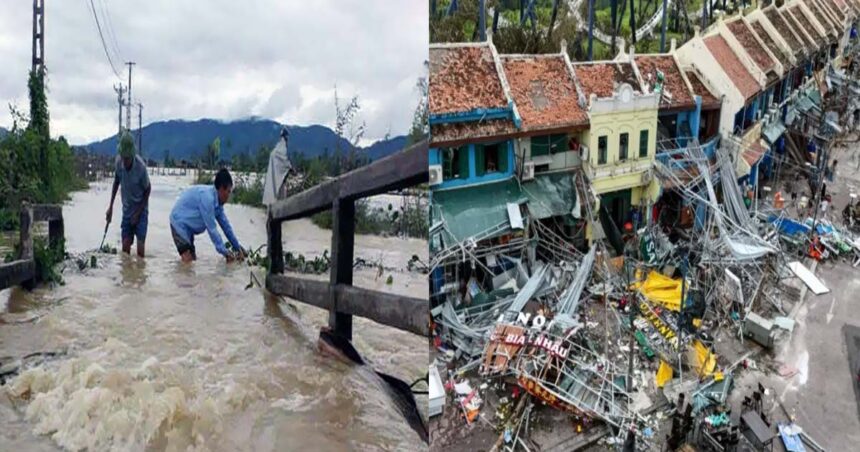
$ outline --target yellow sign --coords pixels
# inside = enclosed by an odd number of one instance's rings
[[[518,379],[518,384],[530,394],[545,402],[554,408],[578,414],[582,414],[582,412],[572,405],[565,401],[559,398],[553,393],[545,388],[538,381],[521,375]]]
[[[673,378],[673,370],[671,366],[667,363],[662,360],[656,374],[656,384],[658,388],[662,388],[665,384],[667,382]]]
[[[682,284],[680,279],[673,279],[665,276],[655,271],[651,271],[645,280],[631,285],[649,300],[675,312],[680,312],[682,292]]]
[[[678,339],[673,329],[664,322],[660,317],[656,315],[644,301],[640,301],[640,311],[642,312],[642,316],[648,320],[657,330],[673,347],[677,348],[678,344]]]
[[[700,377],[706,377],[712,375],[716,368],[716,355],[708,350],[706,346],[699,340],[695,340],[689,347],[688,359],[689,364],[694,368]]]

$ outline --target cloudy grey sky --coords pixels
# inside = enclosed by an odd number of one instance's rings
[[[133,71],[132,96],[144,104],[144,123],[167,119],[236,119],[256,115],[289,124],[305,125],[316,124],[333,125],[335,83],[342,99],[358,94],[362,105],[361,117],[368,125],[365,142],[408,131],[417,100],[416,79],[423,74],[429,38],[427,2],[419,0],[235,0],[178,1],[174,0],[93,0],[116,68],[125,84],[126,69],[121,62],[131,60],[138,62]],[[46,61],[49,72],[49,101],[52,135],[64,135],[73,144],[84,144],[116,133],[117,105],[113,85],[119,82],[106,59],[88,0],[46,0]],[[28,0],[0,0],[0,126],[10,127],[11,121],[7,106],[10,102],[27,109],[26,79],[31,62],[32,2]],[[116,47],[107,28],[108,22],[115,34]]]

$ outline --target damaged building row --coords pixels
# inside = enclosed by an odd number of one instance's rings
[[[732,441],[728,423],[720,426],[715,411],[731,388],[732,372],[745,361],[746,351],[718,350],[717,337],[737,342],[751,339],[765,348],[793,325],[790,314],[799,290],[786,281],[799,278],[809,286],[818,281],[800,261],[821,241],[831,251],[860,254],[860,242],[828,222],[787,212],[782,204],[781,179],[807,177],[810,188],[805,200],[815,199],[832,138],[854,127],[860,117],[860,104],[850,99],[857,88],[855,19],[860,15],[859,0],[798,0],[754,9],[742,15],[721,17],[680,46],[662,54],[640,54],[625,48],[612,61],[572,62],[563,43],[558,54],[500,54],[492,42],[431,44],[430,54],[431,309],[437,362],[446,362],[454,380],[470,376],[518,388],[532,398],[587,422],[598,421],[608,428],[607,436],[645,450],[680,430],[661,432],[657,399],[686,397],[699,434],[725,445]],[[467,421],[479,405],[478,391],[467,385],[457,389]],[[507,436],[518,436],[523,414],[513,408],[501,427]]]

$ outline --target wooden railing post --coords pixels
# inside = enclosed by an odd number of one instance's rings
[[[269,272],[273,274],[280,274],[284,272],[284,262],[282,238],[282,222],[273,219],[269,211],[267,222],[267,253],[269,261]]]
[[[64,246],[64,221],[62,215],[60,215],[59,218],[50,219],[48,223],[49,239],[49,246],[53,247]],[[65,248],[61,251],[65,252]]]
[[[33,259],[34,255],[32,236],[32,227],[34,220],[32,205],[25,203],[21,206],[20,217],[20,254],[18,258],[22,260],[26,260]]]
[[[338,334],[348,340],[352,340],[352,315],[339,312],[336,291],[337,285],[352,285],[353,281],[354,240],[355,222],[355,201],[351,199],[340,199],[336,198],[332,205],[332,232],[330,282],[334,306],[329,315],[329,326]]]

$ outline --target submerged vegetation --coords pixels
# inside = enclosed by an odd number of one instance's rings
[[[56,266],[65,260],[66,256],[64,249],[64,240],[60,240],[54,244],[50,244],[46,238],[42,237],[37,237],[33,239],[34,260],[36,267],[36,281],[51,284],[65,284],[61,273]]]
[[[428,213],[426,205],[417,198],[404,203],[402,210],[395,210],[393,204],[388,204],[386,208],[378,207],[373,207],[367,199],[361,199],[355,202],[355,233],[362,234],[400,236],[418,238],[426,238],[428,234]],[[312,222],[321,228],[332,229],[332,216],[330,210],[316,214],[312,218]]]

